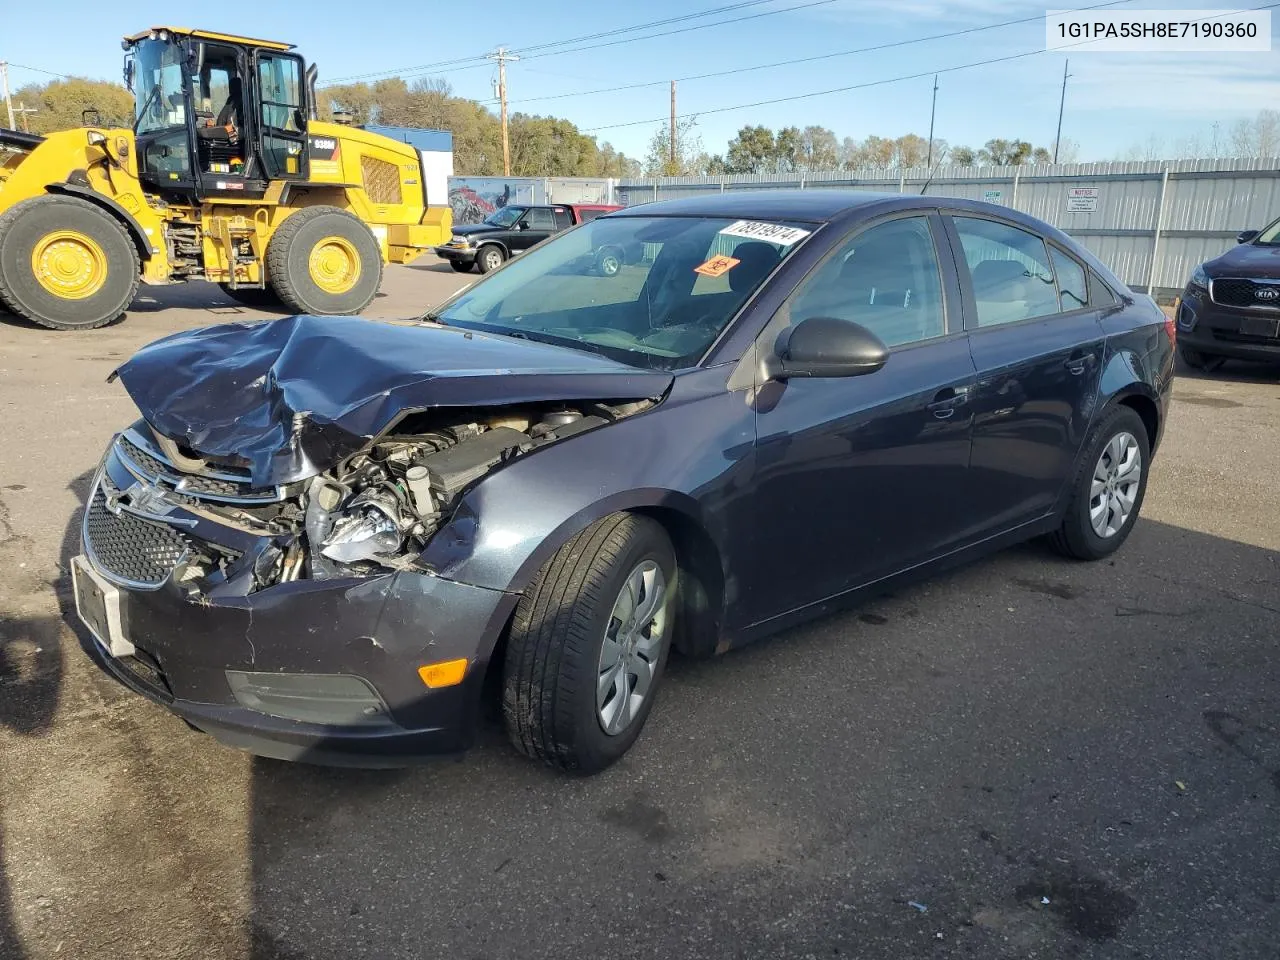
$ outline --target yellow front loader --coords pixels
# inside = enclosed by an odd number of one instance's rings
[[[182,28],[158,28],[125,38],[126,79],[136,99],[133,129],[113,129],[90,125],[41,137],[0,129],[0,306],[53,330],[99,328],[121,316],[142,283],[159,284],[199,278],[220,284],[235,300],[253,305],[277,302],[298,313],[349,314],[362,310],[378,291],[384,263],[406,263],[450,236],[451,220],[443,178],[413,146],[356,128],[315,120],[315,74],[287,44]],[[428,179],[438,182],[436,205],[428,205]]]

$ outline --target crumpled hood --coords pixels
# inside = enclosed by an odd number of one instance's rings
[[[671,384],[671,374],[638,369],[603,357],[563,347],[463,330],[415,323],[303,315],[271,321],[219,325],[173,335],[146,346],[115,371],[142,414],[155,430],[208,457],[237,457],[248,464],[255,486],[286,483],[312,476],[353,453],[387,429],[403,413],[437,407],[501,405],[536,401],[637,399],[661,396]]]

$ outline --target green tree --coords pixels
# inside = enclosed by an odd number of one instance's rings
[[[839,143],[834,132],[824,127],[811,125],[804,128],[801,135],[800,165],[802,169],[817,171],[835,170],[840,163]]]
[[[950,150],[950,162],[956,165],[963,166],[971,166],[977,164],[977,152],[971,148],[966,146],[956,146]]]
[[[644,165],[645,172],[651,176],[691,176],[703,173],[702,165],[707,162],[707,155],[704,150],[701,136],[696,132],[697,122],[695,116],[676,120],[676,148],[674,161],[671,154],[670,131],[669,125],[664,124],[655,131],[650,141]]]
[[[729,143],[725,159],[726,172],[738,174],[759,173],[771,169],[776,159],[776,142],[774,134],[770,128],[762,126],[744,126]]]
[[[31,84],[14,91],[11,97],[16,105],[23,104],[29,108],[35,108],[36,112],[24,115],[30,132],[42,134],[84,126],[83,111],[96,109],[102,126],[117,127],[131,127],[133,122],[133,95],[121,84],[72,76],[63,80],[55,80],[47,84]]]
[[[900,166],[917,166],[925,164],[928,154],[928,140],[915,134],[906,134],[893,141],[894,149],[894,164]]]
[[[983,163],[998,166],[1013,166],[1020,165],[1026,162],[1033,152],[1033,147],[1029,142],[1015,139],[1011,140],[996,138],[986,142],[979,154],[979,161]]]

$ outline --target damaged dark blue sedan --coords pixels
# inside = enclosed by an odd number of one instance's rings
[[[390,764],[467,747],[485,696],[498,698],[512,742],[524,753],[566,770],[597,771],[627,752],[652,708],[669,651],[710,656],[927,572],[1042,534],[1068,555],[1089,561],[1114,553],[1135,525],[1169,402],[1174,330],[1151,300],[1133,293],[1088,252],[1051,227],[1003,207],[943,198],[814,190],[740,193],[644,205],[598,219],[542,244],[414,322],[307,316],[184,332],[147,346],[116,372],[142,416],[114,439],[93,481],[73,581],[88,652],[105,672],[222,741],[264,755],[326,763]],[[599,250],[621,251],[622,269],[606,277],[594,268]]]

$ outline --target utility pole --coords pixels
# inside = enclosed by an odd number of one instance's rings
[[[27,108],[24,102],[20,102],[18,107],[13,111],[22,116],[23,132],[29,132],[29,127],[27,119],[27,114],[33,114],[39,111],[37,108]]]
[[[1064,70],[1060,102],[1060,106],[1053,158],[1053,162],[1057,165],[1061,136],[1061,132],[1065,99],[1065,95],[1068,77],[1070,76],[1068,72],[1069,60],[1064,62]]]
[[[8,71],[8,63],[5,61],[0,61],[0,86],[2,86],[3,94],[7,109],[8,115],[8,125],[9,129],[16,129],[14,114],[14,109],[9,86]]]
[[[514,62],[520,59],[517,55],[511,54],[504,47],[499,47],[495,53],[487,55],[488,59],[497,60],[499,67],[499,90],[501,135],[502,139],[504,176],[510,176],[510,154],[508,130],[507,101],[506,72],[505,66],[508,61]]]
[[[926,166],[931,168],[934,140],[934,124],[936,113],[936,101],[938,89],[938,76],[935,74],[932,96],[931,118],[930,122],[928,144],[928,156]]]
[[[676,80],[671,80],[670,85],[670,122],[669,145],[669,168],[674,176],[678,174],[677,161],[677,133],[676,110]]]

